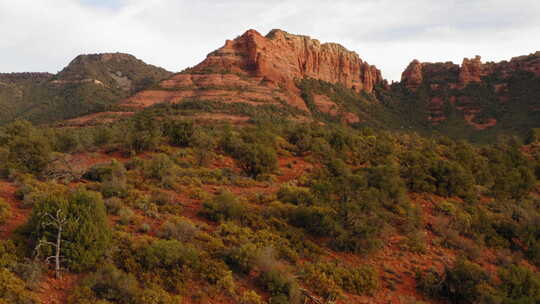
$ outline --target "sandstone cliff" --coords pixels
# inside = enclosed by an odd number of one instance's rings
[[[270,104],[279,105],[283,103],[309,113],[296,82],[308,78],[321,80],[335,84],[340,84],[357,92],[364,91],[369,93],[373,91],[374,86],[384,81],[379,70],[363,61],[356,53],[349,51],[339,44],[331,43],[323,43],[305,36],[293,35],[280,30],[272,30],[268,35],[264,36],[254,30],[250,30],[233,40],[227,40],[223,47],[209,54],[203,62],[162,82],[159,89],[142,92],[127,100],[124,104],[130,106],[143,107],[162,102],[177,103],[187,99],[218,101],[229,103],[245,103],[253,105]]]
[[[509,91],[509,83],[523,83],[529,79],[540,76],[540,51],[526,56],[514,57],[509,61],[482,63],[480,55],[471,59],[465,58],[460,66],[451,62],[441,63],[422,63],[417,60],[412,61],[403,73],[401,83],[410,90],[418,91],[422,86],[428,97],[427,104],[428,115],[427,119],[436,125],[446,121],[449,106],[461,112],[466,123],[480,130],[492,127],[497,124],[497,118],[492,114],[504,106],[501,106],[511,100],[522,100],[522,98],[513,98],[513,93]],[[502,105],[493,104],[495,100]],[[530,110],[538,109],[538,105]],[[525,100],[528,105],[530,100]],[[516,107],[521,105],[512,105]]]
[[[464,58],[462,64],[458,65],[451,62],[443,63],[422,63],[417,60],[412,61],[402,75],[401,82],[407,87],[411,89],[416,89],[423,83],[431,84],[445,82],[449,83],[452,87],[465,87],[468,83],[481,82],[483,77],[497,74],[496,75],[502,79],[506,79],[510,77],[515,73],[520,71],[531,72],[540,78],[540,51],[526,56],[515,57],[508,61],[504,61],[497,63],[490,62],[486,63],[482,63],[480,55],[472,59]]]
[[[372,91],[374,85],[383,81],[380,71],[374,67],[362,61],[356,53],[349,51],[339,44],[331,43],[322,43],[307,36],[293,35],[280,30],[273,30],[266,37],[253,30],[249,30],[243,35],[232,41],[228,40],[222,48],[210,54],[205,61],[194,68],[195,71],[207,69],[207,68],[229,70],[260,77],[275,83],[293,85],[295,79],[308,78],[320,79],[332,83],[338,83],[358,91],[364,90],[368,92]]]

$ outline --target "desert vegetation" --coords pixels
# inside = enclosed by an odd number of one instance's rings
[[[445,260],[421,265],[405,263],[408,268],[399,274],[416,282],[407,292],[418,301],[442,300],[452,303],[532,303],[539,300],[540,278],[535,268],[540,266],[540,200],[536,194],[540,149],[533,136],[526,147],[513,140],[482,147],[440,136],[426,137],[410,133],[399,134],[362,127],[355,129],[338,124],[327,125],[286,122],[257,121],[248,126],[197,124],[157,105],[130,118],[108,125],[67,130],[36,127],[21,120],[0,129],[3,184],[15,187],[11,196],[0,202],[0,225],[8,227],[12,214],[28,214],[23,223],[1,240],[0,298],[7,303],[38,303],[40,294],[36,287],[49,278],[76,275],[80,280],[64,294],[68,303],[179,303],[183,300],[205,303],[209,298],[238,303],[302,303],[306,298],[343,303],[383,295],[385,289],[401,288],[391,277],[397,270],[381,267],[377,259],[390,250],[432,261]]]

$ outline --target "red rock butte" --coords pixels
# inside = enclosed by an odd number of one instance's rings
[[[540,51],[532,54],[513,58],[509,61],[482,63],[480,55],[471,59],[465,58],[460,66],[451,62],[439,63],[423,63],[417,60],[412,61],[402,75],[401,81],[404,86],[414,91],[424,87],[430,90],[430,99],[428,105],[428,119],[434,126],[448,119],[444,114],[445,103],[449,103],[458,110],[462,112],[466,123],[479,130],[483,130],[495,126],[498,121],[494,118],[482,114],[484,105],[476,101],[470,96],[458,93],[472,83],[483,83],[486,77],[491,77],[498,80],[493,85],[494,93],[502,104],[510,100],[508,93],[508,80],[518,72],[525,72],[540,76]],[[478,117],[483,117],[480,123]]]
[[[268,35],[264,36],[254,30],[250,30],[233,40],[227,40],[223,47],[209,54],[205,60],[197,65],[171,77],[160,84],[160,89],[143,91],[123,103],[128,106],[143,107],[162,102],[170,102],[174,103],[191,98],[227,102],[242,102],[252,104],[278,104],[282,101],[301,110],[309,111],[301,96],[295,81],[307,78],[317,79],[336,84],[340,84],[357,92],[363,91],[371,93],[375,85],[384,82],[380,71],[375,67],[365,62],[354,52],[349,51],[341,45],[333,43],[322,43],[307,36],[293,35],[281,30],[272,30]]]

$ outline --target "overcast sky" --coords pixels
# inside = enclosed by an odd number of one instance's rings
[[[485,61],[498,61],[540,50],[540,0],[294,0],[46,0],[0,0],[0,72],[45,71],[56,73],[78,54],[120,51],[130,53],[147,62],[176,72],[204,60],[206,54],[222,46],[226,39],[232,39],[252,28],[264,34],[276,27],[292,33],[308,35],[323,42],[337,42],[358,53],[362,59],[380,68],[387,79],[399,80],[401,73],[411,60],[461,62],[464,57],[482,56]]]

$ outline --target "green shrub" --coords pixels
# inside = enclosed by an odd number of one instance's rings
[[[184,218],[174,218],[167,221],[160,226],[158,233],[159,237],[168,239],[181,241],[184,242],[188,242],[192,241],[199,232],[199,229],[190,221]]]
[[[234,270],[243,273],[248,274],[255,266],[255,260],[260,250],[257,245],[251,242],[232,247],[225,251],[224,255],[224,259],[227,264]]]
[[[217,143],[214,137],[206,132],[199,129],[195,133],[192,141],[192,145],[194,149],[194,154],[197,165],[201,166],[205,166],[209,164],[214,157],[214,152],[213,150],[217,147]]]
[[[32,290],[37,291],[40,287],[44,273],[44,265],[38,261],[32,260],[24,260],[23,262],[19,262],[12,268],[14,273],[15,273],[25,282],[27,287]]]
[[[270,293],[271,297],[269,303],[274,304],[289,304],[300,303],[300,295],[299,286],[292,276],[276,268],[265,270],[259,275],[258,280],[260,286]]]
[[[9,153],[8,158],[15,168],[27,173],[39,173],[43,171],[49,163],[51,159],[51,149],[47,140],[36,135],[27,138],[21,137],[14,138],[9,144]]]
[[[9,240],[0,240],[0,268],[14,268],[18,261],[18,254],[17,254],[15,246],[13,242]]]
[[[448,216],[454,216],[456,213],[456,206],[451,202],[448,201],[444,201],[439,203],[436,205],[436,210],[441,213]]]
[[[132,209],[131,209],[127,207],[124,207],[120,209],[118,213],[119,219],[119,223],[122,225],[127,225],[132,224],[134,220],[135,214]]]
[[[239,301],[239,304],[263,304],[265,303],[262,298],[261,296],[260,296],[255,292],[251,290],[248,290],[241,294]]]
[[[168,137],[170,144],[181,147],[187,147],[191,145],[194,137],[195,129],[194,125],[192,121],[183,121],[173,120],[165,123],[164,134]]]
[[[34,246],[38,245],[41,240],[55,241],[59,231],[55,225],[51,225],[51,217],[65,218],[61,236],[62,242],[61,253],[70,269],[77,271],[83,271],[93,268],[103,256],[110,245],[111,235],[105,208],[103,201],[99,193],[79,189],[67,195],[60,195],[56,193],[45,193],[38,201],[25,227],[25,231],[30,234]],[[41,248],[46,255],[52,248],[46,246]]]
[[[25,288],[25,283],[8,270],[4,268],[0,268],[0,303],[19,304],[27,304],[38,303],[38,299],[32,293],[28,292]]]
[[[339,227],[336,221],[336,214],[331,209],[320,207],[315,207],[302,206],[292,209],[289,215],[289,220],[292,225],[303,228],[315,235],[320,236],[330,236],[335,235]]]
[[[52,150],[50,141],[45,135],[26,121],[16,121],[3,127],[0,131],[0,144],[5,145],[8,149],[7,159],[10,167],[24,172],[37,174],[42,172],[50,162]]]
[[[176,295],[172,295],[163,290],[162,288],[156,285],[152,285],[150,286],[146,286],[141,293],[139,303],[144,304],[174,304],[183,303],[181,297]]]
[[[222,221],[237,220],[242,219],[245,215],[246,209],[246,205],[238,200],[232,193],[228,192],[223,192],[213,197],[210,201],[208,201],[203,203],[203,207],[201,211],[201,215],[213,221]]]
[[[256,177],[260,175],[273,173],[277,168],[277,155],[275,150],[273,147],[260,144],[243,144],[234,155],[239,167],[248,175],[252,177]]]
[[[57,151],[65,153],[71,153],[75,151],[79,148],[80,145],[79,140],[80,142],[78,135],[69,131],[65,132],[57,133],[55,137],[54,147],[55,151]]]
[[[309,189],[298,187],[289,186],[285,186],[280,188],[280,189],[277,193],[277,199],[281,201],[286,203],[290,203],[296,205],[312,205],[314,201],[314,196],[310,193]]]
[[[209,277],[210,272],[218,276],[211,277],[216,280],[225,274],[216,270],[214,262],[206,255],[204,259],[205,264],[201,264],[202,258],[202,252],[190,245],[182,243],[176,240],[153,240],[149,238],[136,239],[126,238],[119,243],[119,251],[116,252],[115,261],[125,270],[129,273],[133,273],[148,283],[154,283],[158,284],[168,291],[173,292],[178,292],[184,289],[188,280],[203,277]],[[206,273],[205,269],[212,269]]]
[[[160,124],[157,120],[146,112],[143,111],[134,116],[131,120],[125,131],[127,133],[124,137],[124,147],[129,151],[137,153],[144,151],[150,151],[156,149],[161,139],[162,131]]]
[[[540,302],[540,274],[522,266],[516,265],[512,265],[501,270],[499,275],[502,283],[501,288],[505,293],[509,300],[508,303],[536,303]]]
[[[438,297],[447,299],[452,303],[477,303],[484,295],[482,286],[489,285],[489,278],[486,272],[478,265],[465,260],[458,260],[454,266],[450,268],[446,268],[444,273],[440,274],[436,272],[428,272],[419,276],[418,285],[420,290],[433,297]]]
[[[317,287],[314,291],[326,298],[335,298],[342,293],[338,289],[340,288],[349,293],[360,295],[371,295],[380,287],[378,272],[369,266],[351,267],[330,262],[321,262],[314,264],[308,264],[303,271],[303,275],[308,282],[313,282]]]
[[[174,172],[175,166],[174,162],[170,159],[168,155],[160,153],[152,157],[150,161],[146,163],[144,170],[144,174],[146,178],[157,180],[161,184],[165,186],[172,187],[173,181],[172,183],[170,179],[174,177]]]
[[[11,215],[11,206],[2,199],[0,197],[0,225],[4,224],[10,217]]]
[[[159,206],[163,206],[168,205],[175,203],[175,196],[169,192],[166,191],[156,190],[151,193],[151,198],[152,202],[153,202]]]
[[[105,201],[105,206],[108,214],[115,215],[119,215],[120,209],[121,211],[124,205],[121,199],[117,197],[112,197],[106,200]]]
[[[84,173],[82,177],[86,179],[91,181],[102,182],[112,177],[112,167],[108,165],[100,164],[99,164],[90,168]]]
[[[101,267],[95,272],[84,278],[74,292],[70,297],[69,302],[73,304],[94,303],[103,300],[113,303],[126,304],[139,304],[138,298],[141,292],[138,282],[132,275],[125,273],[112,265],[108,264]]]

